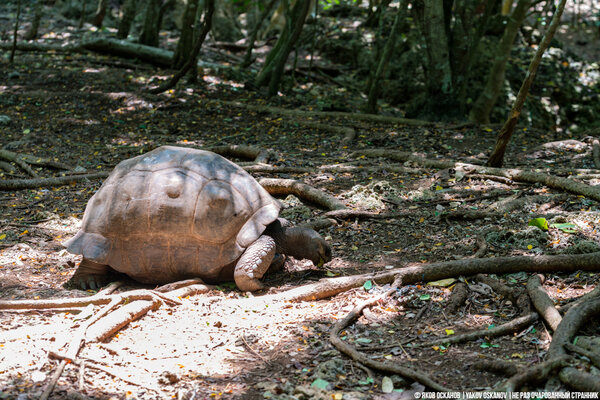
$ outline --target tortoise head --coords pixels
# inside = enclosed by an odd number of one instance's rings
[[[270,225],[267,231],[275,240],[277,245],[277,252],[282,254],[289,255],[297,259],[309,259],[316,267],[321,267],[332,259],[332,253],[331,248],[321,235],[311,228],[303,227],[288,227],[286,221],[279,219]]]

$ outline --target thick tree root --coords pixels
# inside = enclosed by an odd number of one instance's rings
[[[263,178],[259,182],[272,196],[280,196],[292,194],[309,202],[314,203],[328,210],[337,210],[346,208],[346,206],[339,200],[320,190],[298,181],[290,179]]]
[[[580,355],[588,358],[591,362],[596,368],[600,368],[600,353],[595,353],[587,350],[579,346],[567,342],[564,346],[565,349],[569,351]]]
[[[562,382],[576,391],[585,392],[600,392],[600,381],[597,375],[593,375],[579,370],[573,367],[565,367],[559,373],[559,377]]]
[[[529,383],[537,383],[542,382],[547,379],[552,372],[560,368],[567,366],[570,359],[568,355],[563,355],[556,358],[549,359],[539,364],[532,366],[513,376],[506,381],[501,385],[502,391],[511,392],[519,391],[521,387]]]
[[[572,342],[573,338],[582,325],[591,320],[595,317],[600,314],[600,298],[596,298],[585,302],[579,302],[567,311],[554,333],[552,341],[548,350],[547,356],[550,360],[566,354],[564,345]]]
[[[361,286],[368,280],[372,280],[379,284],[391,283],[399,275],[405,284],[433,281],[462,275],[467,276],[475,275],[479,273],[488,273],[503,274],[521,272],[539,273],[587,271],[600,271],[600,252],[586,254],[570,255],[554,255],[503,257],[455,260],[424,265],[420,264],[411,264],[407,266],[378,273],[323,279],[318,282],[289,290],[281,293],[270,295],[281,300],[312,300],[330,297],[350,289]]]
[[[537,311],[552,330],[555,332],[562,319],[561,315],[555,307],[553,302],[543,288],[544,276],[537,274],[532,276],[528,279],[527,286],[527,290],[533,304]]]

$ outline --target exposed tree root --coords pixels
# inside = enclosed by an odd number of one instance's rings
[[[497,359],[482,359],[484,360],[479,360],[473,363],[472,367],[479,370],[494,373],[494,374],[509,377],[514,375],[516,370],[517,374],[523,371],[523,367],[519,365],[514,362]]]
[[[263,178],[259,182],[271,195],[278,196],[293,194],[304,200],[314,203],[328,210],[335,210],[347,208],[340,200],[320,190],[298,181],[290,179]]]
[[[594,164],[597,169],[600,169],[600,140],[599,142],[597,138],[592,141],[592,152]]]
[[[335,210],[329,211],[323,214],[323,217],[326,217],[338,219],[353,219],[357,218],[362,219],[389,219],[411,217],[420,217],[423,213],[411,212],[385,213],[378,213],[360,210],[340,209]]]
[[[572,342],[573,338],[582,325],[596,316],[600,314],[600,298],[596,298],[585,302],[579,302],[570,308],[566,313],[554,333],[552,341],[548,350],[547,356],[550,360],[566,354],[564,345]]]
[[[227,156],[239,158],[248,159],[253,161],[257,163],[267,163],[271,155],[269,151],[259,148],[251,146],[245,145],[224,145],[222,146],[216,146],[207,148],[205,149],[214,152],[223,156]]]
[[[297,124],[313,129],[328,131],[338,135],[342,136],[340,143],[340,148],[347,148],[354,140],[356,136],[356,132],[354,128],[345,126],[340,126],[327,124],[299,119],[294,119],[293,123]]]
[[[416,156],[411,153],[395,151],[391,151],[384,149],[372,149],[370,150],[358,150],[353,153],[354,156],[358,156],[363,155],[371,157],[381,157],[388,158],[403,162],[409,161],[413,163],[431,168],[437,168],[441,169],[452,168],[464,171],[468,173],[473,172],[481,174],[486,174],[505,177],[517,182],[538,183],[554,188],[559,189],[587,197],[596,200],[600,200],[600,187],[587,185],[587,184],[570,179],[552,175],[552,172],[546,173],[528,170],[486,167],[478,165],[455,162],[447,160],[431,160]]]
[[[434,381],[431,377],[424,373],[417,370],[413,367],[404,366],[372,360],[352,347],[352,346],[340,339],[340,332],[359,318],[364,308],[376,303],[395,292],[399,284],[400,280],[396,280],[389,291],[382,295],[365,301],[358,305],[341,320],[336,323],[330,332],[329,339],[334,347],[354,360],[369,368],[384,372],[397,374],[420,383],[431,389],[438,391],[448,391],[450,390]]]
[[[468,296],[468,292],[466,284],[462,282],[458,282],[454,287],[452,292],[447,302],[446,307],[446,311],[449,313],[455,313],[459,308],[463,306]]]
[[[442,337],[425,343],[414,344],[413,347],[428,347],[442,344],[447,345],[468,342],[483,338],[491,338],[503,336],[523,330],[528,326],[534,323],[539,319],[539,315],[536,313],[529,313],[529,314],[519,317],[508,322],[489,329],[486,328],[455,335]]]
[[[315,117],[332,118],[340,118],[364,122],[381,123],[385,123],[397,125],[418,126],[435,126],[436,124],[429,121],[425,121],[412,119],[393,117],[381,115],[344,112],[335,112],[309,111],[259,105],[248,104],[235,101],[218,101],[212,100],[209,102],[217,105],[234,107],[247,109],[251,111],[305,118]]]
[[[565,349],[569,351],[580,355],[588,358],[591,362],[596,368],[600,368],[600,353],[595,353],[587,350],[579,346],[567,342],[564,346]]]
[[[519,391],[521,387],[529,383],[538,383],[544,381],[554,371],[560,368],[567,366],[570,359],[566,354],[558,357],[547,360],[534,366],[529,367],[518,373],[510,378],[501,385],[502,390],[509,392]]]
[[[177,299],[170,296],[180,296],[179,292],[171,292],[164,294],[144,289],[140,289],[113,295],[100,293],[89,297],[56,299],[24,300],[4,300],[0,301],[0,310],[27,310],[56,309],[77,308],[84,307],[90,304],[99,305],[108,304],[112,301],[127,302],[138,300],[147,300],[152,301],[157,297],[171,305],[176,305],[181,304]],[[209,287],[202,285],[206,291]]]
[[[553,302],[543,288],[544,275],[534,274],[527,280],[527,290],[533,304],[537,311],[552,330],[555,332],[562,319],[561,315],[555,307]]]
[[[562,382],[568,386],[578,391],[585,392],[600,392],[600,381],[597,375],[593,375],[577,369],[573,367],[567,367],[562,369],[559,373],[559,377]]]
[[[105,178],[110,174],[107,172],[100,172],[91,174],[75,175],[63,176],[51,178],[23,179],[0,180],[0,190],[12,190],[33,189],[43,187],[53,187],[66,185],[75,182],[88,179],[98,179]]]
[[[148,311],[158,309],[162,302],[156,298],[152,301],[144,300],[138,300],[124,305],[103,318],[100,323],[92,325],[86,332],[86,342],[104,342],[125,326],[146,314]]]
[[[323,279],[316,283],[296,288],[280,293],[266,296],[272,296],[280,300],[314,300],[330,297],[350,289],[361,286],[368,280],[372,280],[379,284],[390,283],[399,275],[405,284],[433,281],[462,275],[467,276],[475,275],[479,273],[488,273],[503,274],[521,272],[538,273],[588,271],[600,271],[600,252],[586,254],[568,255],[551,255],[503,257],[455,260],[424,265],[420,264],[411,264],[405,267],[389,270],[375,274],[367,274]]]

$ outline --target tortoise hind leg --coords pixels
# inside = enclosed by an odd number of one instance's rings
[[[276,246],[275,241],[271,236],[263,235],[258,238],[255,242],[249,245],[238,261],[234,271],[234,279],[238,288],[243,291],[255,291],[263,288],[263,284],[259,281],[269,268],[276,252]]]
[[[105,285],[110,280],[112,269],[107,265],[94,262],[85,258],[83,258],[79,266],[69,281],[64,284],[65,288],[76,288],[84,290],[89,289],[97,289]]]

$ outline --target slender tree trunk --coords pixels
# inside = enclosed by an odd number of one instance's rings
[[[82,29],[85,22],[86,16],[86,10],[87,0],[82,0],[82,6],[79,24],[79,29]]]
[[[258,33],[262,24],[267,18],[269,14],[274,7],[278,0],[270,0],[266,7],[265,7],[256,23],[251,32],[249,36],[246,53],[244,58],[240,66],[246,68],[251,65],[252,61],[252,51],[254,47]]]
[[[139,40],[139,43],[150,46],[157,47],[159,42],[159,31],[160,27],[158,25],[160,18],[159,12],[161,4],[160,5],[160,0],[147,0],[143,25]]]
[[[422,113],[426,115],[434,114],[438,116],[443,116],[457,111],[455,106],[456,100],[453,95],[452,78],[448,42],[448,38],[446,34],[446,24],[444,16],[444,3],[440,0],[425,0],[423,6],[423,22],[421,27],[423,31],[426,47],[427,62],[426,69],[426,82],[427,96]]]
[[[506,148],[513,133],[530,88],[535,78],[536,72],[545,51],[549,45],[560,23],[560,20],[567,0],[561,0],[556,10],[548,29],[539,45],[535,54],[530,64],[525,78],[522,84],[507,120],[501,129],[498,136],[496,144],[486,164],[492,167],[502,167]]]
[[[214,6],[215,0],[205,0],[205,11],[202,23],[202,29],[200,30],[192,51],[185,65],[166,83],[152,90],[151,93],[161,93],[174,87],[181,78],[193,67],[197,66],[197,58],[203,43],[207,35],[211,28],[214,11]]]
[[[99,28],[102,27],[103,21],[105,16],[108,3],[108,0],[98,0],[98,4],[97,9],[92,22],[93,25]]]
[[[173,59],[173,68],[178,69],[182,68],[188,59],[193,47],[194,41],[194,27],[196,23],[198,8],[199,4],[199,0],[189,0],[186,6],[182,19],[182,28]]]
[[[518,0],[516,7],[511,14],[504,31],[494,58],[494,63],[487,78],[487,84],[474,103],[469,115],[469,119],[475,122],[482,123],[489,123],[489,117],[492,109],[498,98],[504,83],[506,66],[512,49],[514,40],[518,32],[519,28],[522,24],[531,5],[531,0]]]
[[[368,113],[377,113],[377,100],[379,96],[380,86],[380,81],[384,74],[394,50],[396,43],[397,34],[400,29],[400,25],[405,21],[407,8],[408,4],[407,0],[401,0],[393,24],[391,31],[387,39],[382,53],[377,63],[377,67],[369,86],[367,108]]]
[[[269,97],[277,93],[286,62],[288,57],[300,35],[310,8],[310,1],[306,0],[301,0],[296,2],[290,13],[286,11],[287,21],[283,31],[279,37],[277,42],[267,56],[265,63],[256,80],[256,87],[268,85],[268,93]],[[287,0],[283,1],[287,6]]]
[[[36,0],[34,8],[34,15],[32,23],[29,29],[23,38],[26,40],[31,40],[35,39],[38,35],[38,31],[42,15],[43,5],[43,0]]]
[[[122,7],[122,13],[119,25],[117,36],[120,39],[126,39],[128,36],[131,29],[131,26],[135,18],[136,12],[136,0],[126,0]]]
[[[20,21],[21,7],[21,0],[17,0],[17,10],[14,29],[13,34],[13,43],[10,55],[9,62],[11,65],[14,61],[14,58],[16,50],[17,42],[17,35]]]

